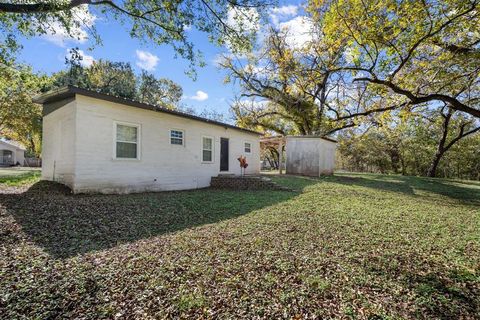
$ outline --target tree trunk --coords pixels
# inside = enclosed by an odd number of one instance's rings
[[[273,164],[273,168],[277,170],[279,169],[278,152],[275,148],[271,147],[269,147],[269,149],[271,156]]]
[[[34,155],[35,153],[35,156],[38,156],[36,151],[36,147],[33,137],[33,135],[31,135],[29,141],[30,139],[30,145],[31,151]]]
[[[475,133],[480,131],[480,127],[477,127],[469,131],[465,132],[465,130],[469,122],[465,122],[461,124],[459,130],[458,135],[454,138],[447,144],[446,143],[449,130],[449,124],[454,111],[453,109],[449,108],[447,114],[443,114],[443,108],[441,114],[444,119],[442,137],[439,142],[436,153],[433,159],[427,174],[428,177],[435,177],[438,166],[444,154],[456,143],[467,136]]]
[[[427,175],[429,177],[436,177],[436,172],[441,159],[445,153],[445,150],[441,149],[438,149],[436,153],[432,162],[428,170]]]
[[[436,177],[436,171],[438,167],[440,161],[446,151],[445,145],[448,134],[449,126],[450,121],[453,113],[452,109],[448,109],[447,114],[444,114],[442,108],[441,115],[444,119],[442,129],[442,136],[438,144],[436,153],[427,172],[428,177]]]

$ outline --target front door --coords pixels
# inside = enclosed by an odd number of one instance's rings
[[[229,139],[227,138],[221,138],[220,145],[221,143],[220,150],[220,171],[228,171],[229,169]]]

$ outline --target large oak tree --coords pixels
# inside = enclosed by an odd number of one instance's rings
[[[341,72],[343,47],[330,48],[311,30],[311,40],[299,45],[293,45],[287,31],[271,29],[263,46],[255,53],[244,57],[226,56],[220,64],[228,73],[227,81],[237,81],[241,88],[238,101],[234,103],[232,108],[240,125],[267,132],[275,132],[279,134],[330,135],[340,130],[355,126],[364,118],[372,114],[389,110],[398,106],[384,106],[383,99],[368,92],[365,85],[353,83]]]
[[[344,65],[344,69],[350,70],[354,81],[371,84],[386,89],[388,94],[397,96],[412,106],[427,103],[436,104],[440,109],[445,103],[450,108],[480,118],[480,1],[476,0],[417,1],[401,0],[387,0],[383,1],[369,0],[311,0],[309,9],[317,24],[321,26],[325,41],[331,46],[345,45],[348,64]]]

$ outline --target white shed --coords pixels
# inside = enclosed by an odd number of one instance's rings
[[[0,142],[0,166],[24,165],[25,158],[24,154],[26,150],[21,144],[15,141],[8,141],[2,139]]]
[[[245,156],[249,165],[245,174],[259,174],[260,166],[259,133],[223,123],[180,112],[70,86],[37,97],[35,101],[43,104],[42,179],[53,180],[67,185],[76,193],[88,192],[119,193],[166,190],[176,190],[200,188],[209,186],[212,177],[222,174],[240,174],[238,157]]]
[[[335,166],[336,141],[327,137],[315,136],[287,136],[285,149],[286,151],[286,174],[295,174],[309,176],[316,176],[333,174]]]

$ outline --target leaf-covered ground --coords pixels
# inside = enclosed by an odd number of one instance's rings
[[[204,190],[126,195],[72,195],[62,186],[40,181],[30,186],[6,187],[0,197],[0,319],[35,318],[39,319],[68,318],[96,319],[101,318],[155,319],[160,318],[255,318],[456,319],[478,319],[480,314],[480,183],[375,175],[346,174],[326,178],[276,177],[277,181],[298,191],[235,191]]]

